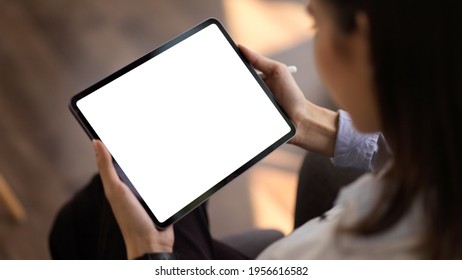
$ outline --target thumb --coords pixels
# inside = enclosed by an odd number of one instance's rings
[[[266,74],[268,74],[274,72],[279,65],[278,66],[279,63],[271,59],[257,53],[253,51],[242,45],[238,45],[239,48],[244,55],[252,66],[256,69],[257,69]]]

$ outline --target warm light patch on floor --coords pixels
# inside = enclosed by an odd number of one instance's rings
[[[254,215],[255,226],[259,228],[268,228],[277,229],[286,234],[290,233],[293,229],[293,219],[297,183],[298,179],[298,169],[301,163],[302,156],[292,154],[283,150],[278,150],[271,155],[260,165],[252,171],[249,182],[250,186],[250,200]]]
[[[312,28],[312,20],[306,12],[305,4],[288,1],[243,0],[222,0],[225,10],[225,14],[229,31],[235,41],[265,55],[270,55],[278,53],[304,42],[312,36],[314,32]]]

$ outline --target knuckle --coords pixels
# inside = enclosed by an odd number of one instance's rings
[[[274,72],[271,74],[279,76],[285,74],[285,73],[287,70],[287,66],[285,64],[278,62],[276,62],[273,66],[272,72]]]

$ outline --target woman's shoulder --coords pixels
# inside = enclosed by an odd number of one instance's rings
[[[342,218],[348,220],[342,221],[345,223],[349,222],[354,223],[368,214],[372,209],[379,198],[382,191],[386,184],[384,180],[380,178],[380,176],[370,173],[369,173],[362,176],[350,184],[341,189],[334,205],[343,209]]]
[[[415,247],[420,226],[421,209],[417,203],[403,220],[386,232],[370,237],[357,236],[342,229],[353,225],[370,212],[379,196],[381,191],[388,184],[380,176],[367,173],[351,184],[343,188],[333,208],[321,217],[311,220],[286,237],[271,246],[263,252],[260,258],[267,259],[382,259],[394,259],[415,258],[411,248]]]

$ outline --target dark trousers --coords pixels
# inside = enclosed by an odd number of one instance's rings
[[[126,253],[124,241],[109,204],[105,197],[99,175],[96,175],[89,184],[73,197],[61,210],[56,218],[51,231],[49,242],[50,251],[53,259],[126,259]],[[309,220],[320,215],[331,208],[341,186],[347,184],[359,176],[361,172],[334,168],[327,158],[313,154],[308,154],[305,159],[300,172],[295,213],[295,226],[297,227]],[[175,241],[174,250],[182,259],[246,259],[247,257],[235,249],[219,241],[212,238],[209,229],[209,224],[205,203],[174,224]]]

